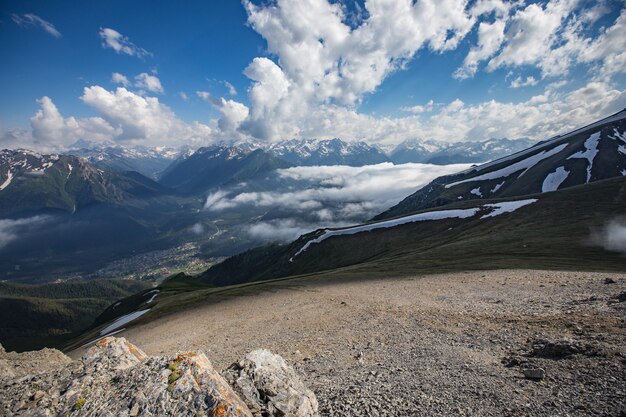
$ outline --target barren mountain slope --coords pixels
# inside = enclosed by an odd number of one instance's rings
[[[626,346],[626,274],[509,270],[436,275],[396,279],[348,280],[340,278],[297,280],[259,286],[267,290],[256,295],[216,300],[129,329],[120,335],[143,347],[148,354],[172,354],[178,351],[205,350],[218,369],[225,367],[249,350],[266,347],[295,363],[305,382],[317,395],[322,416],[406,415],[617,415],[626,404],[624,391]],[[525,378],[523,369],[546,371],[542,381]]]

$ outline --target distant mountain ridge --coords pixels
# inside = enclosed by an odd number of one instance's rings
[[[305,166],[328,165],[338,165],[359,166],[376,164],[385,162],[389,162],[389,158],[378,148],[361,141],[348,142],[335,138],[336,139],[322,140],[305,139],[301,140],[294,139],[271,144],[265,148],[268,152],[295,165]]]
[[[80,208],[96,203],[108,203],[117,204],[128,198],[143,198],[165,193],[164,187],[136,172],[119,173],[94,167],[84,159],[73,156],[52,154],[45,155],[26,150],[1,150],[0,155],[0,216],[51,209],[73,212]]]
[[[424,163],[441,165],[457,163],[481,163],[500,158],[533,146],[537,142],[524,138],[512,140],[503,138],[501,139],[491,139],[479,142],[475,141],[448,143],[443,143],[431,140],[406,140],[395,147],[389,154],[390,160],[396,164],[411,163]]]
[[[136,171],[153,180],[159,180],[167,176],[182,162],[197,152],[201,154],[212,148],[233,148],[236,154],[246,154],[260,150],[293,166],[333,166],[337,165],[356,166],[372,165],[387,162],[398,164],[411,163],[419,163],[443,165],[458,163],[481,163],[496,159],[532,146],[534,142],[527,139],[491,139],[481,142],[468,142],[442,143],[432,140],[406,140],[387,152],[378,146],[369,144],[363,141],[347,141],[336,138],[332,139],[293,139],[270,143],[264,143],[257,141],[247,141],[236,143],[226,141],[194,150],[188,147],[177,148],[167,147],[129,147],[112,143],[100,144],[82,140],[77,142],[61,154],[82,157],[95,167],[116,172]]]
[[[229,146],[221,145],[201,148],[191,155],[176,161],[175,165],[164,173],[160,180],[161,184],[186,194],[203,193],[209,190],[229,183],[244,181],[275,170],[292,166],[292,164],[277,157],[261,149],[250,150],[242,146],[235,145]]]
[[[178,149],[169,147],[134,147],[132,148],[119,145],[102,145],[94,144],[84,141],[79,141],[71,149],[65,152],[65,154],[80,157],[85,159],[94,166],[118,172],[136,171],[154,180],[158,179],[159,175],[177,158],[181,155],[189,151],[187,148]]]

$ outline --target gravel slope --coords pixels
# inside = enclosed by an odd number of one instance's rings
[[[291,282],[288,287],[276,287],[256,295],[233,298],[180,312],[128,330],[121,334],[150,355],[203,350],[218,369],[224,368],[247,352],[259,348],[266,348],[282,356],[294,365],[318,398],[322,416],[375,416],[461,415],[466,416],[539,415],[585,416],[590,415],[626,415],[626,274],[507,270],[423,276],[413,278],[347,281],[336,278]],[[524,376],[523,369],[546,371],[543,380],[533,380]]]

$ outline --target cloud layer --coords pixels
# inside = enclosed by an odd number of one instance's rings
[[[385,163],[361,167],[337,166],[311,167],[297,167],[277,170],[278,184],[290,184],[277,187],[273,181],[267,188],[273,191],[242,192],[235,190],[220,190],[209,195],[205,204],[205,209],[217,214],[229,210],[242,210],[246,208],[261,208],[274,217],[256,223],[248,230],[252,237],[268,240],[272,235],[275,240],[290,240],[305,232],[321,227],[340,226],[362,222],[368,219],[389,207],[438,176],[449,174],[468,168],[468,164],[446,165],[410,164],[398,165]]]
[[[30,231],[43,225],[51,221],[53,219],[49,216],[35,216],[33,217],[18,219],[0,219],[0,250],[12,242],[18,239],[22,236],[29,233]]]

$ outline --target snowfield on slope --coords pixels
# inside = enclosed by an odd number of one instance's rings
[[[547,175],[542,185],[542,192],[547,192],[554,191],[558,190],[559,186],[566,180],[570,172],[566,170],[563,166],[559,167],[553,172]]]
[[[585,149],[584,151],[580,151],[568,157],[567,159],[588,159],[587,174],[587,183],[591,182],[591,173],[593,165],[594,160],[599,151],[598,146],[601,132],[597,132],[590,135],[588,139],[584,142]]]
[[[141,310],[130,313],[122,316],[118,318],[112,323],[100,331],[101,336],[107,335],[111,332],[116,330],[123,326],[147,313],[151,309],[144,309],[146,310]]]
[[[497,216],[505,213],[509,213],[527,205],[534,203],[539,200],[535,199],[527,199],[523,200],[508,202],[503,202],[490,204],[486,204],[485,207],[493,208],[493,211],[489,213],[482,216],[481,219],[484,219]]]
[[[397,226],[415,222],[439,220],[451,218],[456,218],[463,219],[472,217],[485,208],[492,209],[491,212],[481,217],[481,219],[498,216],[498,215],[512,212],[520,208],[538,201],[536,198],[516,201],[492,203],[477,207],[465,209],[460,209],[442,210],[416,214],[395,219],[343,229],[335,230],[325,230],[321,235],[314,239],[307,241],[295,254],[290,260],[291,262],[296,257],[309,248],[313,244],[319,243],[331,237],[345,235],[351,235],[379,229],[396,227]]]
[[[450,188],[454,186],[469,182],[490,180],[507,177],[522,170],[524,171],[517,177],[521,177],[522,175],[541,161],[559,153],[569,145],[566,143],[557,146],[549,150],[542,151],[536,154],[517,162],[497,170],[483,174],[478,176],[455,182],[445,185],[445,188]]]

